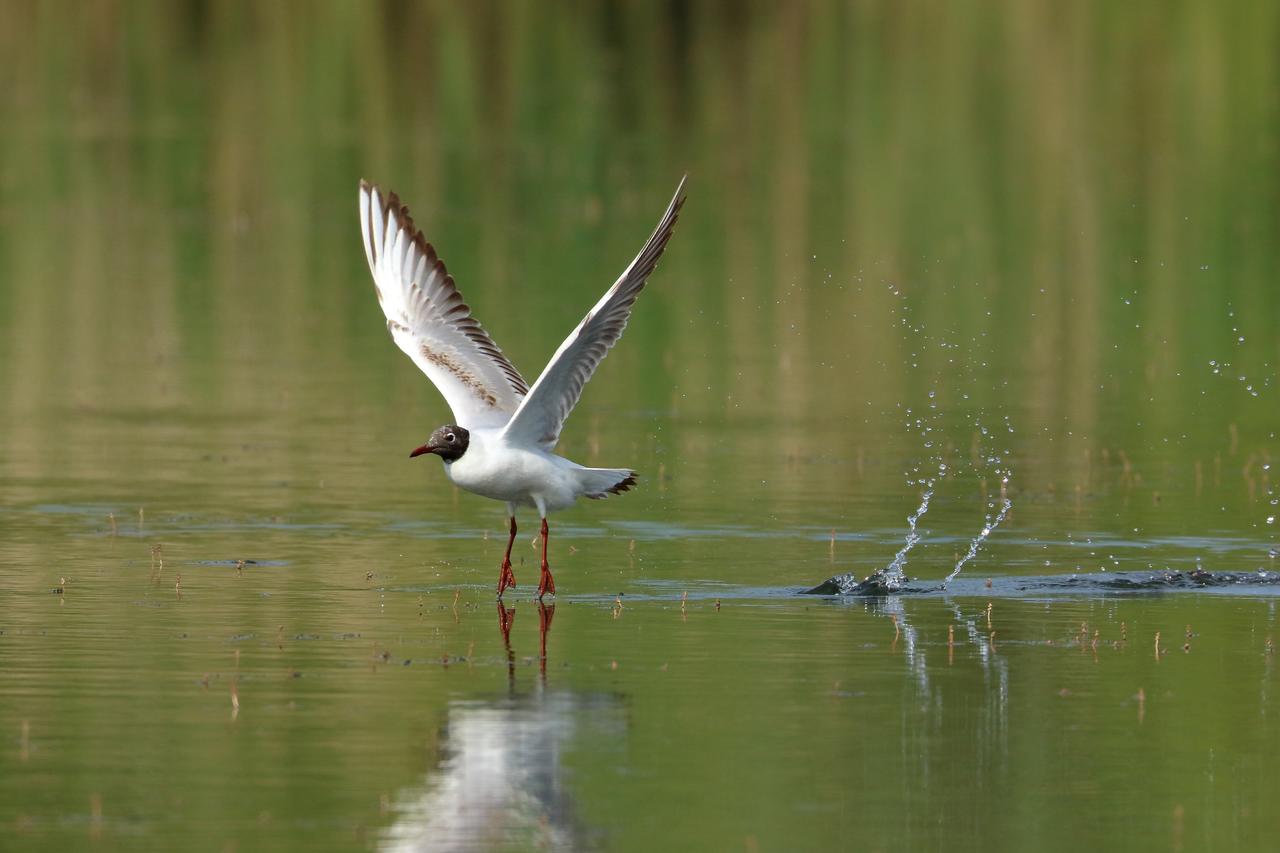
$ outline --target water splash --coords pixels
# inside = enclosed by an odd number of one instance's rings
[[[1273,389],[1274,372],[1270,364],[1264,361],[1260,366],[1263,371],[1261,378],[1252,378],[1241,369],[1233,368],[1233,363],[1225,358],[1209,360],[1208,365],[1214,375],[1226,378],[1234,378],[1247,394],[1254,398],[1259,398]],[[1243,358],[1246,338],[1237,324],[1235,310],[1228,304],[1227,317],[1231,325],[1231,337],[1230,341]]]
[[[948,451],[938,386],[953,369],[943,367],[940,375],[934,377],[923,408],[899,405],[906,430],[919,436],[922,453],[906,473],[906,485],[921,488],[920,504],[907,519],[908,527],[904,543],[887,566],[860,580],[851,573],[836,576],[810,591],[838,592],[847,595],[884,595],[901,591],[909,581],[905,572],[909,553],[924,539],[919,523],[927,512],[941,480],[949,476],[955,479],[957,472],[979,474],[992,471],[1001,479],[1001,507],[991,501],[982,532],[971,542],[969,554],[958,563],[946,580],[951,580],[976,553],[986,539],[1006,517],[1012,505],[1005,494],[1011,473],[1006,462],[1010,454],[1009,449],[997,450],[1015,432],[1008,415],[1004,415],[1004,436],[980,422],[980,414],[967,414],[975,429],[973,462],[953,459],[950,465],[943,458]],[[922,354],[933,346],[942,351],[947,365],[957,366],[957,356],[965,349],[956,331],[944,331],[941,337],[926,332],[925,323],[914,319],[911,303],[892,282],[884,282],[895,301],[890,310],[901,330],[910,369],[921,368]],[[975,353],[974,357],[960,360],[961,380],[955,389],[960,399],[967,402],[978,379],[974,372],[975,366],[987,367],[987,362]],[[976,349],[980,345],[975,337],[972,342]]]
[[[897,592],[908,581],[904,570],[910,550],[923,539],[918,527],[919,520],[927,513],[937,482],[947,475],[947,466],[942,457],[943,442],[939,439],[940,419],[938,392],[935,386],[928,391],[926,405],[923,411],[916,413],[909,406],[905,411],[907,418],[905,425],[908,430],[917,432],[928,461],[918,464],[906,474],[906,485],[924,487],[921,501],[915,512],[908,516],[908,531],[904,544],[887,567],[874,575],[884,592]],[[894,285],[887,283],[891,293],[901,301],[896,310],[903,330],[903,342],[910,354],[912,368],[918,368],[921,353],[928,347],[931,339],[925,332],[924,324],[913,319],[912,306]],[[921,470],[936,465],[936,474],[922,474]]]
[[[976,537],[971,541],[968,551],[957,563],[952,571],[943,581],[944,588],[958,575],[965,564],[975,557],[978,551],[984,542],[1006,517],[1012,506],[1012,500],[1005,496],[1001,498],[1000,509],[993,519],[990,514],[986,515],[984,526]],[[1007,473],[1002,479],[1002,492],[1007,485],[1010,477]]]
[[[897,553],[889,565],[884,571],[881,580],[887,591],[898,591],[907,580],[904,569],[907,561],[907,554],[922,539],[917,526],[920,518],[927,513],[937,480],[945,476],[946,464],[939,461],[937,474],[922,481],[925,488],[920,505],[913,514],[907,518],[909,529],[904,545]]]
[[[1268,559],[1276,559],[1280,554],[1280,548],[1276,547],[1275,543],[1277,515],[1277,510],[1280,506],[1280,493],[1277,489],[1276,483],[1270,479],[1271,464],[1269,461],[1262,464],[1263,477],[1266,484],[1265,491],[1265,498],[1267,505],[1264,510],[1267,514],[1264,520],[1265,525],[1268,529],[1268,534],[1272,541],[1267,553]]]
[[[983,527],[971,541],[966,554],[958,560],[953,569],[941,583],[944,589],[976,555],[986,540],[1007,516],[1012,507],[1012,502],[1008,495],[1008,486],[1013,473],[1008,461],[1011,451],[1006,444],[1003,450],[987,449],[998,440],[994,431],[983,424],[979,415],[975,414],[971,421],[975,434],[974,457],[972,467],[976,474],[990,469],[999,479],[1000,484],[999,509],[993,513],[997,506],[997,501],[988,501]],[[1003,414],[1004,440],[1015,432],[1009,414]]]

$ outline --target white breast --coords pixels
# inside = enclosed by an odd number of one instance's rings
[[[535,496],[540,496],[548,510],[565,508],[574,502],[576,485],[571,473],[574,464],[558,456],[535,449],[512,448],[502,440],[498,430],[476,429],[471,431],[467,450],[461,458],[444,466],[450,480],[463,489],[492,499],[529,506],[535,505]]]

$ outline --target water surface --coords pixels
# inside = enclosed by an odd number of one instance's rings
[[[1074,6],[1021,2],[936,9],[895,4],[588,6],[550,15],[528,6],[207,6],[0,4],[0,559],[0,828],[16,849],[874,849],[1266,849],[1277,835],[1276,596],[1269,585],[1124,591],[1097,579],[1195,572],[1276,573],[1278,391],[1276,12],[1269,4]],[[359,246],[356,181],[376,179],[405,197],[486,327],[529,380],[638,248],[686,170],[690,202],[649,290],[567,426],[560,450],[583,464],[637,468],[641,489],[553,517],[551,550],[560,596],[551,611],[534,603],[536,518],[521,516],[516,595],[493,602],[505,525],[502,506],[452,490],[435,461],[405,458],[449,412],[386,334]],[[917,593],[870,600],[797,594],[833,575],[881,570],[905,548],[911,514],[920,539],[902,556]],[[1007,500],[1013,505],[945,593],[936,589]]]

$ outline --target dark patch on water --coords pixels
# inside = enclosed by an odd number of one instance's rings
[[[1185,590],[1270,594],[1280,592],[1280,573],[1262,570],[1251,572],[1232,572],[1195,569],[1190,571],[1167,570],[1148,572],[1105,572],[1052,576],[1004,576],[981,580],[974,578],[955,581],[948,585],[907,580],[899,586],[891,585],[884,570],[879,570],[860,580],[851,574],[835,576],[800,594],[852,597],[871,597],[889,595],[956,595],[1018,596],[1064,592],[1107,594],[1120,593],[1146,593]]]
[[[861,580],[857,580],[853,574],[846,574],[833,577],[814,587],[805,591],[801,594],[828,595],[865,596],[886,595],[909,590],[910,579],[904,575],[893,577],[884,569],[879,569]]]
[[[1062,578],[1043,578],[1033,579],[1043,586],[1071,589],[1084,588],[1101,588],[1108,591],[1143,591],[1169,589],[1201,589],[1209,587],[1225,587],[1244,586],[1255,587],[1280,586],[1280,573],[1263,571],[1242,573],[1230,572],[1215,572],[1198,569],[1189,571],[1178,571],[1168,570],[1152,573],[1126,573],[1090,575],[1075,575]]]

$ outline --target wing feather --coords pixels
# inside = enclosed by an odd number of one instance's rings
[[[681,181],[659,224],[640,252],[618,279],[561,345],[505,428],[503,435],[509,443],[537,445],[550,451],[557,443],[565,420],[580,398],[583,388],[607,353],[623,334],[635,302],[669,241],[685,200],[684,191],[687,175]]]
[[[527,383],[473,316],[442,261],[418,229],[395,193],[385,195],[375,186],[361,180],[359,197],[362,237],[376,292],[393,340],[435,384],[452,410],[456,424],[466,427],[500,427],[506,424],[528,392]]]

